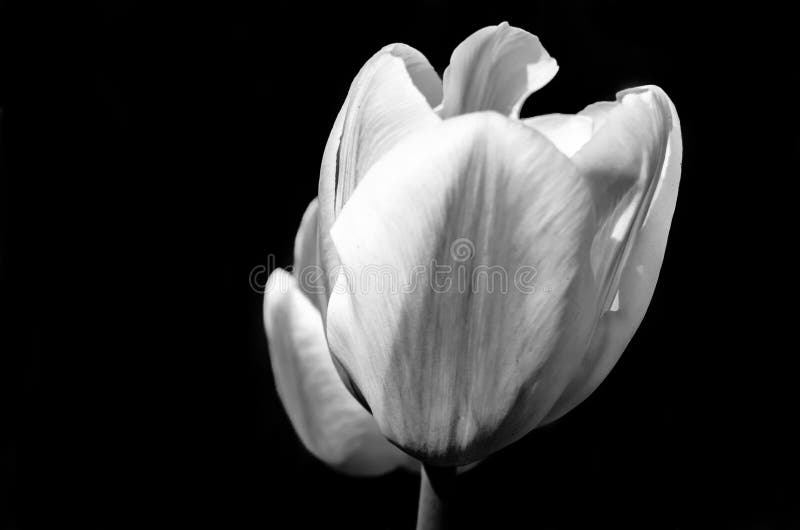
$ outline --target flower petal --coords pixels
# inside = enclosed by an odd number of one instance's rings
[[[445,118],[476,111],[493,110],[517,119],[521,108],[528,96],[548,83],[558,71],[558,64],[546,51],[537,37],[521,29],[510,26],[505,22],[497,26],[486,27],[474,33],[457,47],[451,57],[451,61],[444,74],[444,100],[440,115]]]
[[[269,278],[264,301],[264,319],[267,332],[272,368],[279,396],[298,435],[307,449],[320,459],[344,472],[361,475],[376,475],[384,473],[400,465],[413,465],[412,459],[387,441],[380,432],[374,419],[348,392],[336,372],[327,346],[320,316],[317,310],[298,288],[294,277],[282,269],[276,269]]]
[[[594,123],[592,119],[586,116],[561,114],[548,114],[522,120],[524,124],[537,130],[543,134],[567,157],[571,157],[577,152],[591,139]]]
[[[324,271],[336,271],[339,262],[329,236],[329,231],[336,217],[366,172],[379,158],[402,138],[415,130],[433,125],[440,121],[431,108],[441,101],[442,86],[438,76],[423,55],[405,44],[394,44],[385,47],[371,58],[362,68],[352,83],[345,102],[336,119],[323,154],[319,185],[319,251]],[[330,274],[325,274],[326,299],[330,294]]]
[[[618,204],[623,196],[631,190],[646,190],[652,184],[657,183],[671,125],[668,99],[662,90],[657,87],[642,87],[619,92],[617,103],[612,106],[595,104],[583,111],[591,116],[596,125],[592,138],[573,156],[573,162],[581,169],[592,184],[597,205],[601,212],[606,214]]]
[[[491,111],[457,117],[408,137],[372,167],[337,219],[331,234],[343,266],[329,302],[327,331],[330,347],[373,412],[383,432],[395,443],[424,462],[454,465],[471,463],[527,433],[542,419],[566,385],[570,371],[585,351],[594,319],[594,286],[588,256],[593,227],[589,190],[572,164],[541,133]]]
[[[295,238],[293,274],[296,280],[299,289],[307,296],[320,312],[327,310],[327,302],[323,280],[323,271],[320,265],[317,233],[319,202],[315,197],[308,206],[303,216],[300,227]]]
[[[682,150],[680,124],[674,105],[660,88],[652,86],[622,91],[614,108],[591,106],[596,119],[601,116],[604,123],[589,142],[573,159],[595,183],[595,194],[604,194],[597,202],[605,205],[606,216],[602,221],[592,246],[592,264],[601,289],[600,310],[603,314],[580,372],[549,415],[547,421],[552,421],[563,415],[590,395],[606,376],[619,358],[641,322],[653,295],[663,260],[680,181]],[[626,191],[621,183],[630,185]]]
[[[439,121],[425,97],[414,84],[407,62],[417,59],[412,65],[414,73],[420,70],[420,61],[426,61],[420,53],[413,54],[413,49],[404,45],[399,48],[395,45],[386,48],[367,63],[354,81],[348,96],[349,105],[344,120],[338,155],[338,170],[336,178],[335,211],[340,211],[370,166],[404,136],[422,127],[435,124]]]

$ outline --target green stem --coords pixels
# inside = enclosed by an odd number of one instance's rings
[[[423,465],[421,472],[421,479],[417,523],[417,530],[439,530],[451,528],[453,523],[453,506],[455,499],[455,489],[456,467],[440,467]]]

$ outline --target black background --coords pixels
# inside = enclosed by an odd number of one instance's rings
[[[592,397],[559,423],[533,433],[460,478],[461,527],[592,528],[798,528],[797,404],[792,345],[779,337],[792,329],[794,218],[792,185],[800,146],[796,124],[797,58],[788,13],[774,12],[762,3],[701,10],[700,4],[593,2],[384,3],[315,5],[304,2],[147,5],[134,1],[48,7],[35,3],[4,3],[0,17],[3,60],[0,98],[2,151],[0,284],[3,411],[3,521],[7,528],[278,527],[413,528],[418,477],[400,472],[372,480],[341,477],[304,452],[274,392],[261,318],[261,295],[250,289],[250,272],[274,254],[277,266],[289,266],[294,236],[305,206],[316,194],[319,163],[327,135],[354,75],[371,54],[389,42],[405,42],[422,51],[441,74],[454,47],[478,28],[505,20],[536,34],[562,67],[557,77],[527,102],[522,115],[575,111],[633,85],[659,84],[674,101],[681,117],[684,147],[681,189],[659,286],[642,326],[614,371]]]

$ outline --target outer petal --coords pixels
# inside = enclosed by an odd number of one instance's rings
[[[602,124],[586,147],[573,158],[595,181],[595,192],[607,194],[598,201],[607,205],[607,213],[593,242],[592,263],[599,282],[604,286],[600,303],[604,314],[598,325],[590,348],[579,372],[561,399],[549,414],[547,422],[557,419],[589,396],[608,374],[626,347],[642,320],[653,295],[663,260],[680,181],[682,150],[680,123],[673,104],[661,89],[652,86],[629,90],[618,94],[619,105],[594,105],[588,109]],[[620,182],[634,182],[626,191],[621,192]]]
[[[410,47],[402,44],[394,44],[385,47],[371,58],[360,71],[354,80],[344,104],[336,119],[323,155],[319,185],[319,252],[325,275],[326,300],[330,293],[330,271],[337,271],[339,261],[329,237],[329,231],[337,215],[370,166],[402,138],[415,130],[435,124],[440,120],[431,108],[440,102],[442,90],[439,77],[422,54]]]
[[[327,334],[332,351],[346,369],[386,435],[411,454],[426,462],[459,465],[480,459],[533,429],[554,403],[588,345],[596,305],[588,254],[593,225],[589,189],[569,160],[538,132],[495,113],[474,113],[449,120],[407,138],[372,167],[335,223],[331,234],[344,267],[329,302]]]
[[[384,473],[400,465],[406,465],[412,460],[382,436],[373,417],[350,395],[339,378],[329,354],[319,313],[298,288],[294,278],[282,269],[277,269],[269,278],[265,295],[264,316],[269,344],[271,363],[279,396],[298,435],[307,449],[320,459],[345,472],[362,475],[375,475]]]
[[[505,22],[497,26],[489,26],[474,33],[458,46],[452,55],[450,63],[444,74],[444,100],[440,115],[445,118],[476,111],[493,110],[517,119],[522,105],[528,96],[548,83],[557,74],[558,64],[545,50],[537,37],[521,29],[510,26]]]
[[[300,227],[295,238],[293,274],[297,282],[298,288],[307,296],[320,312],[327,310],[327,300],[323,281],[324,272],[320,264],[317,230],[318,222],[319,201],[315,198],[308,206],[303,216]]]

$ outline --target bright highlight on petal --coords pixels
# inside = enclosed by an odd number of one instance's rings
[[[558,114],[550,114],[522,120],[524,124],[537,130],[543,134],[563,153],[568,157],[572,157],[576,153],[590,140],[592,136],[594,123],[592,119],[586,116]]]

